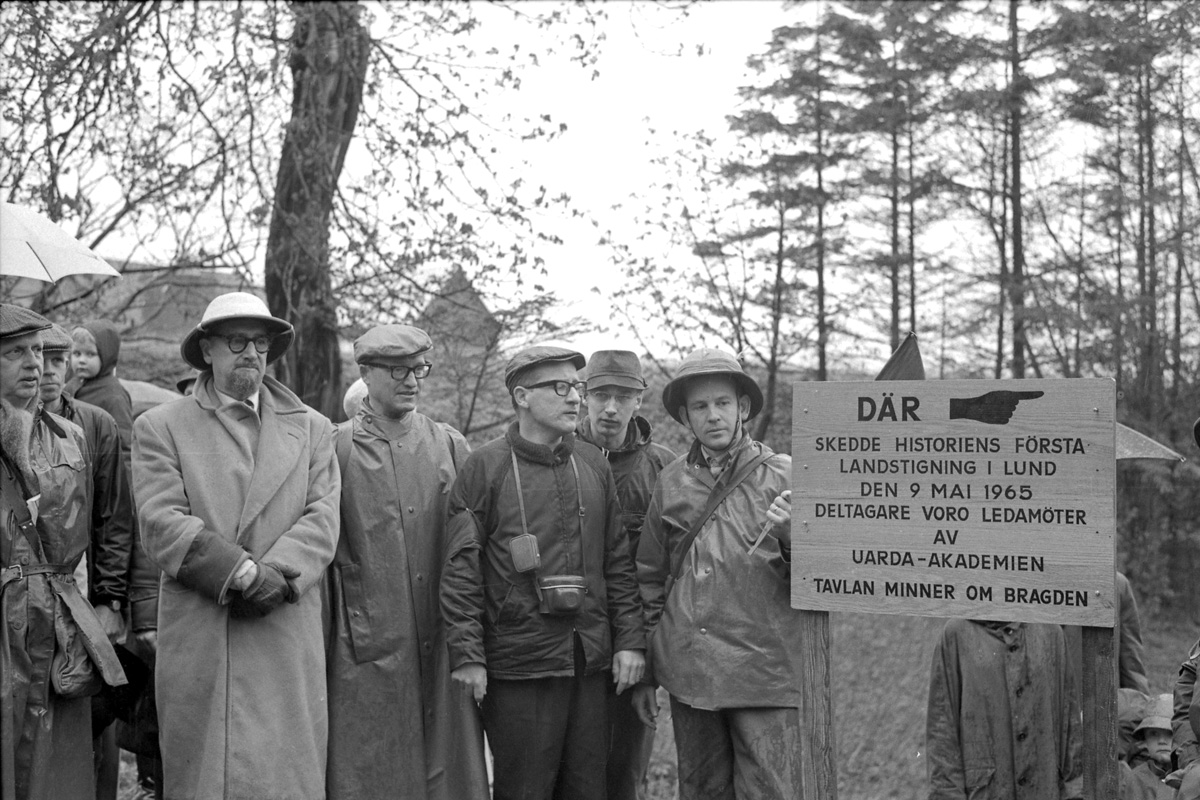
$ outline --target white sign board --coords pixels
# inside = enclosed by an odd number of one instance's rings
[[[812,610],[907,614],[1111,627],[1114,623],[1115,384],[1109,379],[984,380],[797,383],[794,389],[792,606]]]

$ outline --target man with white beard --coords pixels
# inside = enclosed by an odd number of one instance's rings
[[[144,548],[162,571],[155,680],[166,796],[173,798],[221,797],[266,800],[320,800],[324,798],[327,733],[325,650],[320,592],[315,587],[333,558],[338,535],[340,482],[331,439],[332,424],[265,371],[268,364],[283,356],[295,336],[290,323],[272,316],[261,299],[246,293],[229,293],[215,298],[180,347],[184,360],[200,371],[193,393],[146,411],[135,423],[133,449],[134,490]]]

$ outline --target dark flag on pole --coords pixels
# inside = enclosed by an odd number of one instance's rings
[[[925,380],[926,376],[915,332],[909,332],[898,348],[893,353],[876,378],[876,380]]]

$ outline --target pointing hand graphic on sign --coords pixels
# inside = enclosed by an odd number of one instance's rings
[[[1044,391],[1013,391],[1001,390],[989,392],[981,396],[970,398],[949,398],[949,419],[969,419],[988,424],[1004,425],[1009,422],[1020,401],[1036,399],[1043,396]]]

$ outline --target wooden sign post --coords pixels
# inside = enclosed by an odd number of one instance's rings
[[[807,665],[804,710],[814,732],[805,745],[805,798],[828,800],[837,796],[829,667],[828,611],[846,611],[1084,625],[1084,752],[1092,754],[1084,771],[1087,797],[1116,796],[1115,675],[1113,658],[1115,497],[1115,387],[1110,379],[1067,380],[803,383],[794,386],[792,607],[807,611],[803,621],[814,653]]]

